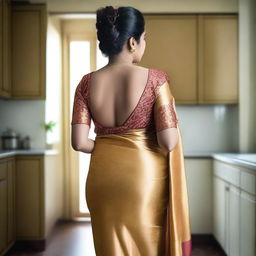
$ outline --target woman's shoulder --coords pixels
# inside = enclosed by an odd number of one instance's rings
[[[155,68],[150,68],[151,70],[151,74],[152,72],[155,77],[156,78],[161,80],[162,79],[169,79],[167,72],[163,70]]]

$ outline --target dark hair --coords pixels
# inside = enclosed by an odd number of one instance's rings
[[[97,31],[97,35],[99,42],[99,47],[104,56],[109,57],[116,55],[121,52],[124,44],[130,37],[134,37],[139,44],[141,35],[144,31],[145,21],[142,13],[138,10],[130,6],[126,7],[119,7],[116,9],[112,6],[108,6],[97,9],[96,14],[97,18],[96,25]]]

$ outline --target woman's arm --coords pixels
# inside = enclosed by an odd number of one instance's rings
[[[74,124],[70,127],[72,127],[71,136],[71,142],[72,148],[76,151],[80,151],[86,153],[91,153],[93,150],[95,141],[89,138],[88,137],[90,127],[86,124]]]

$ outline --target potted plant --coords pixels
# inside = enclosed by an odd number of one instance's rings
[[[44,126],[46,133],[48,132],[52,132],[54,127],[55,127],[57,123],[53,121],[48,121],[50,122],[46,122],[44,125]],[[47,143],[46,141],[46,148],[48,149],[52,149],[53,146],[52,143]]]

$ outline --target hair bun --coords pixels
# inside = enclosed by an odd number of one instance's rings
[[[109,8],[112,9],[106,14],[108,15],[106,15],[109,21],[112,25],[115,25],[116,20],[119,15],[118,10],[119,9],[114,9],[113,7]]]
[[[96,14],[96,21],[97,37],[99,41],[99,47],[103,54],[108,57],[113,56],[121,52],[124,45],[130,37],[134,37],[139,44],[141,34],[143,33],[145,23],[143,15],[140,11],[130,6],[120,6],[115,8],[112,6],[105,6],[97,9]]]
[[[99,23],[103,23],[108,22],[111,26],[115,25],[117,17],[119,16],[118,9],[116,9],[112,6],[107,6],[104,8],[102,8],[97,12],[98,20]]]

